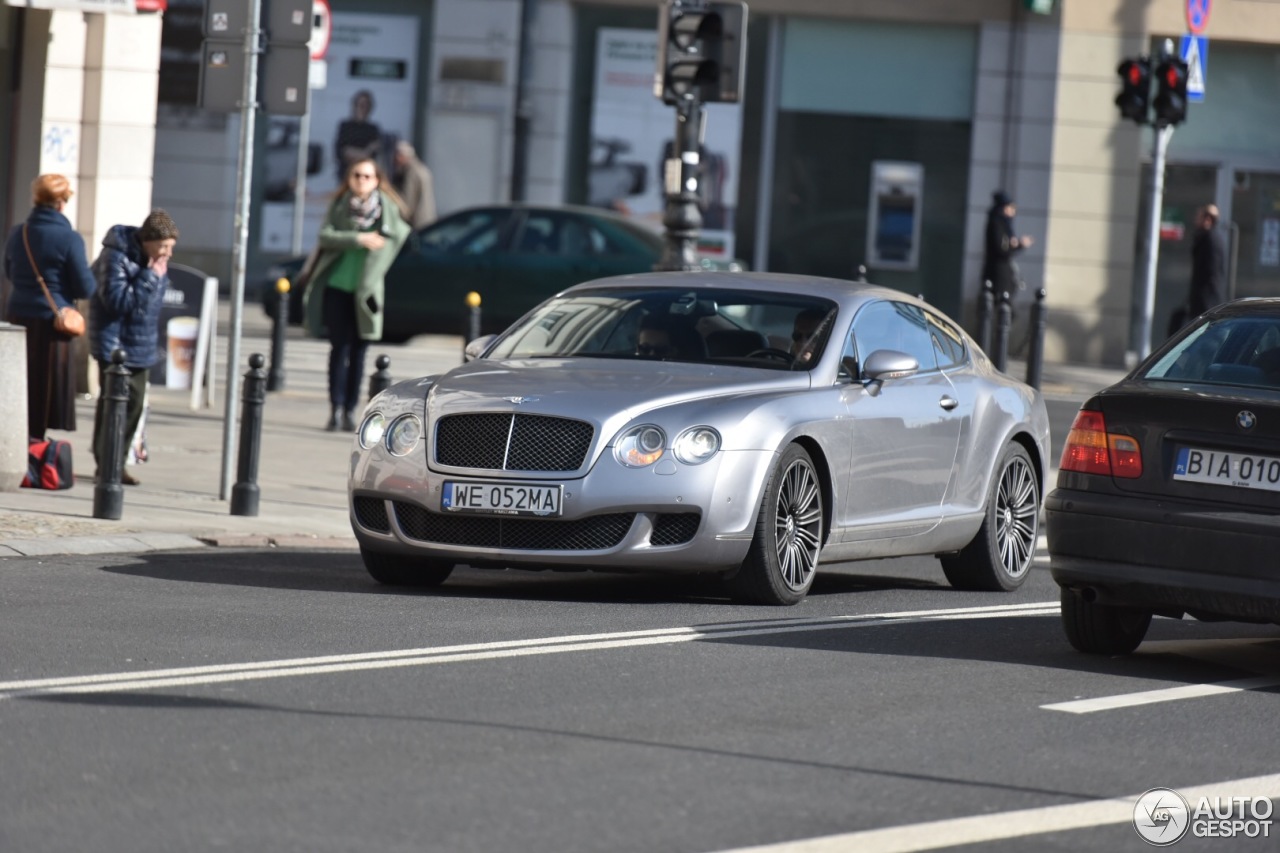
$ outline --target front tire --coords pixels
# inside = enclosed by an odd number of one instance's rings
[[[802,600],[812,585],[820,555],[824,523],[823,495],[820,481],[811,458],[801,446],[791,445],[783,452],[764,489],[754,536],[747,556],[735,579],[737,599],[749,603],[772,605],[793,605]]]
[[[1021,586],[1029,573],[1037,543],[1040,506],[1040,489],[1030,455],[1021,445],[1013,443],[1006,448],[990,488],[983,523],[972,541],[956,555],[940,558],[944,573],[953,588],[980,591],[1012,591]]]
[[[1081,595],[1064,587],[1060,593],[1062,624],[1068,640],[1075,649],[1088,654],[1123,655],[1133,652],[1144,639],[1152,619],[1152,611],[1144,608],[1103,605],[1088,601]]]
[[[361,546],[360,551],[361,557],[370,576],[379,583],[391,586],[435,587],[443,584],[453,570],[453,564],[436,560],[407,557],[403,555],[373,551]]]

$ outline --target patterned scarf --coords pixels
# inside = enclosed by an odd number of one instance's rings
[[[353,224],[358,231],[369,231],[375,228],[382,214],[381,193],[376,190],[369,194],[367,198],[362,200],[353,193],[349,194],[348,210]]]

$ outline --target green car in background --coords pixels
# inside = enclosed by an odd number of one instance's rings
[[[386,307],[383,341],[400,343],[418,334],[467,334],[470,317],[467,294],[474,291],[481,296],[481,334],[498,333],[548,297],[574,284],[601,277],[651,271],[663,255],[663,237],[640,223],[602,209],[584,207],[499,204],[459,210],[412,234],[386,275]],[[274,318],[276,304],[275,283],[279,277],[295,279],[306,258],[296,257],[272,267],[260,290],[265,311]],[[289,322],[302,323],[302,287],[290,291]],[[707,259],[703,263],[710,269],[742,269],[741,264]]]

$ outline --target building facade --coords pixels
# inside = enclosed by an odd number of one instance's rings
[[[1015,294],[1014,354],[1025,347],[1031,300],[1044,287],[1048,306],[1047,358],[1119,366],[1128,354],[1146,170],[1150,169],[1152,131],[1121,119],[1114,104],[1120,59],[1157,50],[1188,32],[1187,0],[1059,0],[1050,4],[1011,0],[752,0],[743,102],[709,107],[704,152],[705,251],[735,255],[757,269],[872,279],[923,296],[974,327],[981,282],[983,227],[994,190],[1017,200],[1017,229],[1036,241],[1018,260],[1025,289]],[[249,234],[250,278],[308,243],[337,179],[335,131],[367,103],[384,152],[407,139],[434,172],[439,210],[504,200],[607,205],[653,221],[661,216],[662,167],[675,116],[651,95],[658,5],[652,0],[332,0],[332,31],[322,88],[314,89],[307,119],[259,116]],[[234,233],[239,115],[210,113],[195,106],[203,5],[199,0],[170,0],[163,14],[0,8],[0,108],[15,118],[0,148],[9,166],[0,177],[11,224],[25,213],[25,186],[37,171],[67,171],[80,191],[74,221],[93,247],[111,221],[139,219],[151,205],[169,208],[184,228],[180,259],[229,281]],[[1259,0],[1217,0],[1204,30],[1209,45],[1200,68],[1206,94],[1172,136],[1160,228],[1153,342],[1188,289],[1190,224],[1197,206],[1216,202],[1231,238],[1233,295],[1276,294],[1280,287],[1280,16]],[[81,141],[73,155],[55,143],[74,135]]]

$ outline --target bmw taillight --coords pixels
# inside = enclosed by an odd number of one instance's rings
[[[1138,441],[1129,435],[1107,433],[1105,419],[1101,411],[1081,410],[1077,414],[1067,438],[1060,461],[1059,470],[1096,474],[1121,478],[1139,478],[1142,473],[1141,449]]]

